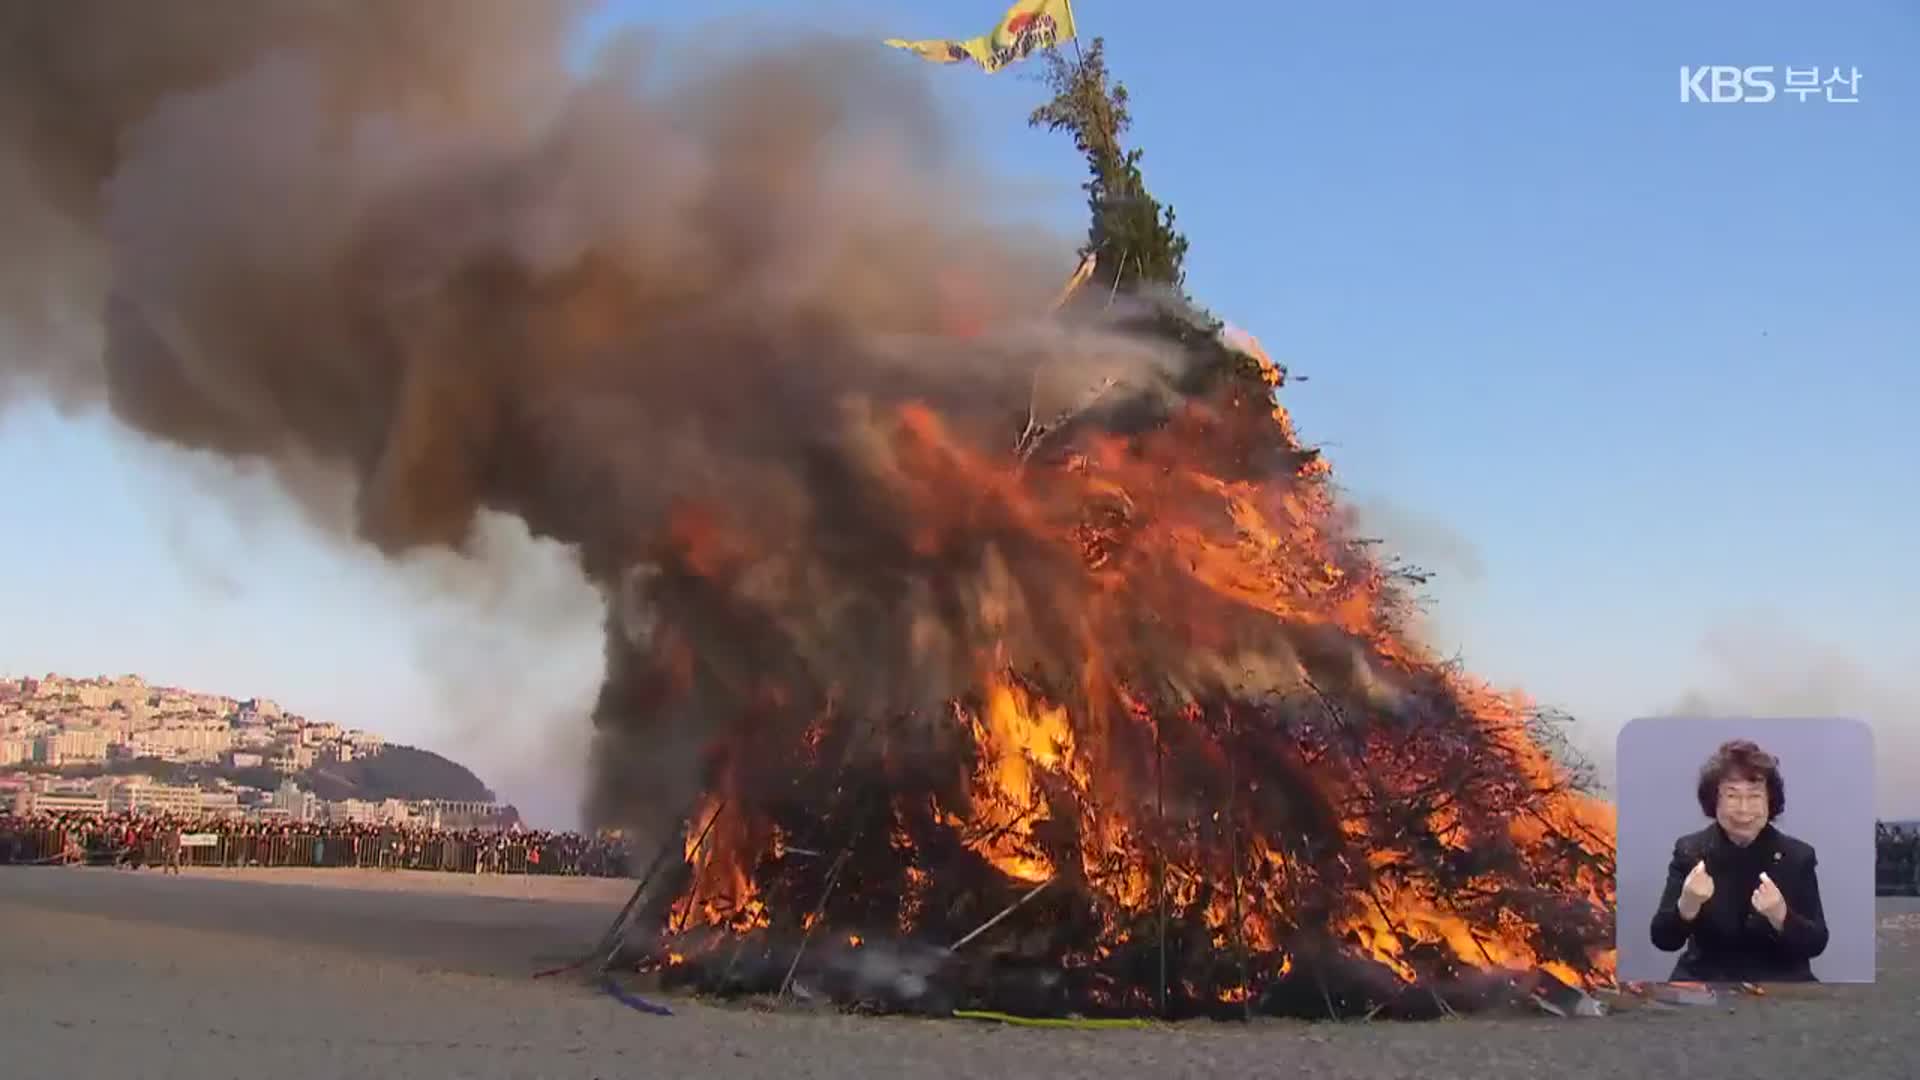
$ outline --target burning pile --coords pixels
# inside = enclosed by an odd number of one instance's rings
[[[1339,515],[1323,458],[1301,447],[1272,395],[1284,374],[1253,345],[1227,350],[1205,340],[1175,402],[1085,409],[1035,442],[983,448],[955,435],[936,412],[912,403],[861,415],[852,437],[810,463],[808,472],[839,495],[818,519],[771,524],[688,503],[642,585],[646,658],[629,671],[663,702],[700,700],[729,718],[709,747],[704,794],[684,836],[685,865],[643,916],[661,935],[649,961],[673,983],[720,992],[781,991],[809,981],[845,1002],[895,1009],[985,1005],[1057,1012],[1237,1013],[1252,1004],[1283,1012],[1420,1014],[1485,1001],[1489,971],[1534,972],[1578,988],[1610,976],[1612,828],[1606,808],[1579,795],[1543,749],[1532,710],[1433,660],[1407,636],[1407,594]],[[857,687],[814,676],[851,670],[846,657],[813,662],[811,643],[859,642],[867,672]],[[965,690],[932,702],[914,692],[964,683]],[[708,650],[708,634],[752,641]]]
[[[868,42],[797,40],[747,55],[613,43],[584,75],[571,62],[584,5],[464,0],[357,6],[274,0],[193,8],[116,0],[0,8],[0,335],[0,391],[104,403],[127,428],[210,461],[265,473],[319,528],[398,557],[426,548],[472,549],[483,517],[510,517],[569,551],[607,600],[607,676],[597,704],[590,816],[599,824],[684,820],[686,858],[645,904],[651,962],[679,982],[728,992],[799,987],[903,1009],[969,1002],[1094,1011],[1416,1011],[1447,1006],[1478,970],[1523,969],[1573,984],[1608,974],[1610,825],[1547,758],[1527,710],[1426,656],[1409,635],[1402,583],[1343,522],[1322,463],[1273,405],[1282,372],[1173,301],[1107,290],[1052,312],[1064,242],[1010,227],[977,178],[942,155],[927,87]]]

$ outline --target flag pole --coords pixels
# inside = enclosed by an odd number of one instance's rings
[[[1112,120],[1105,103],[1105,81],[1100,88],[1102,95],[1100,111],[1102,141],[1106,144],[1107,152],[1117,160],[1119,156],[1114,134],[1109,130]],[[1075,57],[1076,68],[1084,71],[1084,57],[1079,45],[1081,35],[1078,17],[1070,0],[1063,0],[1063,4],[1073,25],[1074,31],[1071,41]]]
[[[1124,164],[1117,143],[1117,132],[1113,131],[1114,119],[1107,104],[1104,78],[1100,90],[1098,117],[1102,144],[1118,168]],[[1084,56],[1079,45],[1081,34],[1079,19],[1071,0],[1061,0],[1075,31],[1071,40],[1077,70],[1084,71]],[[1123,273],[1129,252],[1122,250],[1114,284],[1115,294],[1119,284],[1119,275]]]

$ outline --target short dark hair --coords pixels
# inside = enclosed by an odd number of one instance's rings
[[[1736,739],[1723,743],[1709,758],[1701,770],[1697,788],[1697,797],[1703,813],[1709,817],[1717,816],[1719,786],[1726,780],[1763,781],[1766,788],[1770,818],[1781,817],[1786,807],[1784,781],[1780,772],[1778,759],[1750,740]]]

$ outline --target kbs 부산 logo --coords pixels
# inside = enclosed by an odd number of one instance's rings
[[[1680,102],[1686,103],[1729,104],[1763,104],[1791,97],[1801,103],[1817,101],[1838,104],[1857,104],[1861,73],[1857,67],[1831,68],[1825,76],[1819,65],[1801,69],[1793,66],[1681,65],[1680,70]],[[1776,80],[1775,71],[1782,72],[1783,80]]]

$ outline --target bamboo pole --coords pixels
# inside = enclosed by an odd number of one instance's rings
[[[1153,720],[1155,747],[1154,769],[1156,792],[1156,850],[1158,906],[1158,973],[1157,998],[1159,1015],[1164,1019],[1167,1014],[1167,986],[1168,982],[1166,937],[1168,921],[1167,900],[1167,873],[1165,849],[1164,776],[1161,719],[1156,712]]]
[[[1301,910],[1299,886],[1296,871],[1297,855],[1291,843],[1283,840],[1280,851],[1284,883],[1288,897],[1288,908],[1296,914]],[[1324,965],[1317,955],[1313,961],[1314,978],[1330,1020],[1339,1020],[1338,1014],[1325,981]],[[1304,849],[1306,839],[1303,834],[1301,841]],[[1293,929],[1298,932],[1297,924]]]
[[[624,941],[625,931],[633,913],[673,845],[680,839],[670,834],[642,875],[629,898],[612,923],[585,958],[571,966],[579,966],[588,958],[599,955],[600,961],[595,973],[604,974],[610,967]]]
[[[843,850],[831,867],[823,888],[822,894],[812,913],[812,917],[804,928],[802,937],[784,977],[776,997],[784,999],[787,995],[814,929],[820,922],[833,891],[840,871],[851,853],[851,847]]]
[[[1102,145],[1112,162],[1117,174],[1126,165],[1117,140],[1117,120],[1113,115],[1107,97],[1107,88],[1104,81],[1098,88],[1097,106],[1098,110],[1097,121]],[[1077,76],[1085,71],[1084,56],[1079,45],[1080,33],[1078,15],[1073,13],[1070,2],[1066,6],[1075,23],[1075,34],[1072,41]],[[1121,261],[1116,270],[1115,291],[1117,292],[1119,277],[1124,274],[1126,259],[1132,253],[1124,249],[1120,253]]]
[[[834,821],[841,806],[846,777],[858,747],[867,741],[866,736],[878,733],[880,720],[870,717],[862,726],[862,738],[848,740],[841,753],[826,806],[807,835],[826,838],[825,831],[829,823]],[[722,978],[724,983],[730,981],[747,945],[747,935],[739,935]],[[789,889],[787,876],[783,875],[767,892],[767,902],[769,910],[775,910]],[[816,857],[823,853],[806,848],[788,847],[787,852]]]
[[[707,837],[728,805],[728,800],[723,798],[717,806],[685,857],[690,862],[697,857]],[[684,916],[673,916],[670,908],[669,921],[671,926],[683,919],[690,919],[697,885],[697,868],[694,881],[689,883],[686,912]],[[674,930],[684,929],[684,925],[675,925]]]
[[[1252,991],[1246,942],[1242,898],[1243,876],[1239,834],[1237,762],[1238,752],[1233,709],[1229,706],[1227,710],[1227,753],[1229,768],[1229,790],[1228,805],[1230,848],[1233,870],[1233,912],[1237,958],[1242,990],[1243,1020],[1251,1021],[1252,1012]]]
[[[993,927],[1038,895],[1054,882],[1057,878],[1050,876],[980,926],[949,946],[949,952],[955,952]]]
[[[647,889],[665,862],[667,856],[681,840],[678,835],[670,834],[661,845],[619,913],[590,951],[574,963],[541,974],[555,974],[580,967],[596,956],[600,958],[595,974],[604,974],[610,967],[624,941],[625,930]]]

